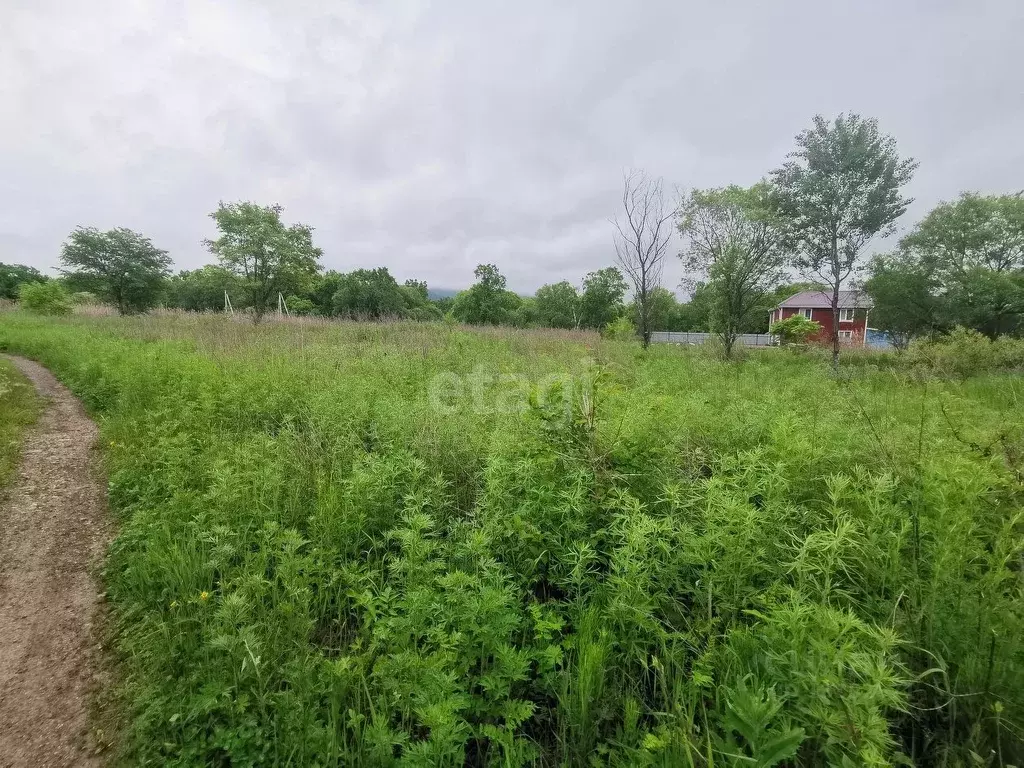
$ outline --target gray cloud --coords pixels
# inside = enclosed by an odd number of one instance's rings
[[[8,0],[0,33],[0,260],[52,267],[66,234],[77,224],[136,228],[170,251],[181,269],[209,260],[199,241],[213,232],[207,215],[221,198],[281,202],[288,218],[313,224],[328,268],[387,265],[398,278],[420,277],[441,288],[466,285],[477,262],[496,262],[517,291],[581,275],[613,262],[610,218],[617,213],[622,170],[635,165],[684,187],[753,182],[779,163],[813,115],[853,111],[875,116],[922,165],[909,191],[918,199],[904,225],[965,188],[1002,193],[1024,188],[1024,95],[1019,74],[1024,64],[1024,6],[1016,0],[819,2],[690,4],[670,2],[384,3],[170,2]],[[680,269],[674,263],[666,278],[675,283]]]

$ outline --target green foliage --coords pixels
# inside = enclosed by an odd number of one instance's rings
[[[680,305],[674,293],[660,286],[650,290],[648,312],[650,327],[653,331],[675,330],[678,324],[678,315],[680,311]],[[634,327],[639,328],[641,308],[635,300],[631,307]]]
[[[17,300],[20,286],[25,283],[40,282],[45,282],[48,278],[33,267],[17,264],[6,264],[0,263],[0,298],[10,300]]]
[[[143,312],[155,306],[159,300],[170,272],[171,259],[167,252],[155,247],[149,238],[126,228],[118,228],[104,232],[93,228],[77,227],[63,246],[60,259],[68,283],[76,290],[93,293],[114,306],[121,315]]]
[[[940,203],[900,242],[903,248],[915,251],[933,269],[947,276],[955,276],[980,268],[994,272],[1010,272],[1024,269],[1024,195],[985,196],[972,192],[964,192],[957,201]]]
[[[893,344],[899,350],[904,350],[913,339],[934,333],[942,327],[944,311],[935,277],[903,252],[890,255],[881,255],[874,258],[871,265],[871,275],[864,287],[873,302],[870,316],[873,326],[888,333]]]
[[[32,386],[10,361],[0,359],[0,497],[7,487],[16,469],[21,452],[22,440],[25,429],[35,421],[39,412],[39,400]]]
[[[522,298],[505,289],[506,281],[495,265],[479,265],[474,271],[477,281],[472,287],[456,295],[451,311],[454,317],[461,322],[476,325],[514,325],[516,314],[522,303]]]
[[[310,316],[316,314],[316,306],[311,299],[300,296],[292,295],[285,298],[285,305],[289,314],[297,316]]]
[[[628,286],[619,269],[615,267],[607,267],[587,274],[583,280],[583,287],[579,301],[580,325],[587,328],[602,329],[625,312],[624,299]]]
[[[907,364],[925,367],[941,375],[964,378],[999,371],[1024,371],[1024,340],[1003,336],[993,341],[975,330],[958,327],[948,334],[911,343],[907,356]]]
[[[787,224],[789,241],[795,253],[794,266],[810,279],[824,283],[827,293],[836,294],[858,266],[860,256],[868,242],[875,236],[889,234],[912,200],[902,196],[902,187],[910,180],[917,165],[912,159],[900,159],[894,138],[880,132],[876,120],[841,114],[831,124],[820,115],[815,117],[813,127],[796,136],[797,148],[783,166],[771,173],[775,192],[772,197],[779,219]],[[838,323],[833,325],[833,367],[838,366],[839,350]]]
[[[700,280],[709,300],[709,328],[721,337],[726,357],[730,357],[737,338],[757,317],[758,321],[766,315],[766,301],[783,277],[788,254],[781,224],[777,217],[771,188],[764,181],[748,189],[735,186],[706,190],[693,190],[683,199],[679,213],[678,228],[686,244],[681,256],[686,270]]]
[[[545,285],[538,289],[535,300],[536,312],[540,324],[547,327],[556,328],[578,328],[582,322],[581,309],[581,298],[575,287],[566,280],[558,283]]]
[[[285,226],[281,219],[283,209],[280,205],[262,206],[251,202],[221,203],[211,216],[220,232],[218,239],[205,241],[207,248],[218,258],[221,267],[237,277],[245,299],[244,305],[252,311],[254,321],[258,322],[277,301],[278,295],[305,291],[319,271],[320,249],[312,244],[312,227],[300,224]]]
[[[803,729],[791,727],[780,715],[782,705],[773,688],[750,690],[747,685],[747,680],[739,682],[734,690],[729,691],[721,726],[724,736],[716,739],[716,750],[726,766],[770,768],[795,757],[798,749],[805,736]]]
[[[602,337],[620,341],[636,340],[637,336],[637,328],[633,321],[627,316],[621,316],[608,323],[602,331]]]
[[[808,319],[802,315],[797,314],[771,324],[770,333],[778,335],[782,344],[805,343],[820,332],[820,324]]]
[[[241,325],[215,316],[51,320],[13,312],[0,325],[0,347],[43,360],[99,418],[118,533],[104,570],[122,668],[124,764],[625,766],[974,764],[971,753],[1018,766],[1024,756],[1024,604],[1019,568],[1024,552],[1024,420],[1020,377],[990,372],[964,379],[924,375],[894,356],[892,369],[866,363],[836,380],[819,358],[761,350],[739,365],[724,365],[699,352],[566,334],[405,322]],[[438,388],[452,406],[438,412]]]
[[[339,276],[337,282],[338,288],[333,298],[334,314],[352,318],[376,320],[384,318],[398,318],[404,314],[408,299],[387,268],[382,267],[371,270],[360,269]]]
[[[233,309],[243,309],[246,305],[245,293],[240,279],[235,273],[223,267],[215,265],[207,265],[195,270],[184,270],[168,280],[164,300],[166,306],[195,312],[223,311],[225,307],[225,293],[228,293]]]
[[[876,326],[889,332],[898,348],[903,348],[913,338],[943,332],[956,326],[972,328],[994,338],[1001,334],[1019,332],[1024,316],[1024,200],[1019,196],[984,197],[973,193],[966,193],[955,203],[942,203],[930,212],[902,242],[899,253],[877,257],[872,264],[871,277],[866,286],[874,301],[872,320]]]
[[[44,315],[70,315],[73,309],[72,298],[66,287],[59,281],[49,280],[45,282],[24,283],[20,285],[18,294],[20,305],[28,311]]]

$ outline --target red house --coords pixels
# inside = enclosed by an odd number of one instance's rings
[[[830,341],[833,324],[833,316],[831,306],[831,294],[813,290],[798,293],[779,304],[771,313],[770,322],[775,322],[799,314],[819,324],[822,328],[813,341],[826,342]],[[839,292],[839,333],[841,344],[862,345],[866,344],[867,317],[871,307],[871,300],[863,292],[846,290]]]

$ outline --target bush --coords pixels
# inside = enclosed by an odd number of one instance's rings
[[[637,338],[637,331],[632,321],[626,316],[620,316],[606,325],[602,332],[603,337],[616,340],[632,340]]]
[[[44,282],[24,283],[19,288],[19,299],[22,307],[34,313],[46,315],[69,315],[72,311],[72,302],[70,294],[62,284],[54,279]]]
[[[1024,370],[1024,340],[1007,337],[1001,337],[994,341],[974,330],[958,327],[948,334],[930,339],[917,339],[912,342],[905,356],[906,362],[911,365],[928,369],[939,375],[962,378],[998,371]]]
[[[307,316],[316,314],[316,307],[312,300],[302,297],[292,295],[285,298],[285,304],[290,314],[298,316]]]
[[[781,344],[804,343],[820,332],[821,328],[817,322],[812,321],[801,315],[794,315],[783,320],[773,323],[770,328],[770,333],[779,336]]]

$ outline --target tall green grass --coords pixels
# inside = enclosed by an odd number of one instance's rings
[[[0,323],[0,345],[50,365],[100,419],[109,457],[111,499],[121,524],[105,570],[123,672],[124,762],[177,765],[693,765],[996,765],[1024,761],[1024,606],[1021,589],[1024,446],[1020,378],[996,375],[945,381],[886,366],[862,365],[836,380],[823,363],[777,350],[758,351],[737,365],[678,349],[641,349],[583,334],[485,331],[416,324],[246,324],[204,317],[45,320],[7,313]],[[470,381],[460,398],[442,386],[444,408],[437,408],[438,383]]]
[[[21,453],[22,440],[25,429],[35,421],[38,415],[40,403],[32,386],[11,362],[0,358],[0,495],[7,488],[11,481]]]

